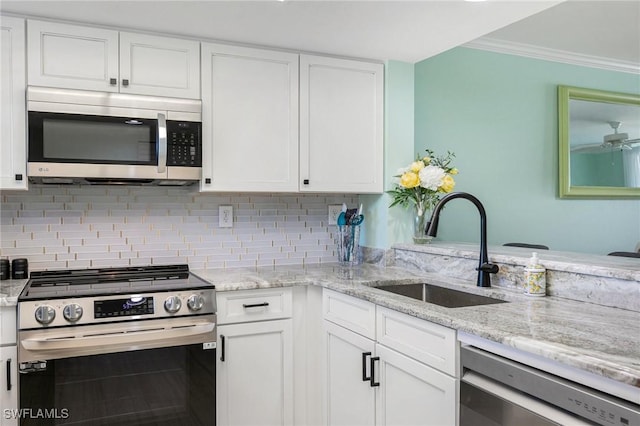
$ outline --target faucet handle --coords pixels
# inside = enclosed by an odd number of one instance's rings
[[[488,263],[483,263],[480,267],[476,269],[480,271],[489,273],[494,274],[498,273],[499,269],[499,266],[495,264],[490,263],[486,262]]]

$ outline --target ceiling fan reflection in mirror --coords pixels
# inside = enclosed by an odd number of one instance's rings
[[[621,124],[619,121],[608,121],[609,126],[613,129],[614,133],[603,136],[603,142],[599,144],[588,144],[573,146],[570,151],[574,152],[597,153],[612,149],[629,150],[640,145],[640,138],[634,139],[629,139],[629,135],[626,133],[619,133],[618,130]]]

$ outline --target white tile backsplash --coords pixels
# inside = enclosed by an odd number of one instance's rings
[[[32,185],[28,192],[0,192],[0,257],[13,258],[28,257],[30,270],[134,266],[153,264],[188,263],[192,269],[314,264],[337,261],[334,239],[335,227],[327,224],[327,205],[345,203],[352,208],[357,205],[357,195],[322,194],[201,194],[190,188],[85,186],[54,186]],[[218,205],[231,205],[234,209],[234,228],[218,228]]]

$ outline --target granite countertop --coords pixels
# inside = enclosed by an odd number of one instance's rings
[[[17,305],[17,299],[22,290],[26,284],[28,280],[24,279],[16,280],[11,279],[0,281],[0,306],[13,306]]]
[[[569,252],[553,250],[544,250],[516,247],[488,246],[488,254],[490,262],[513,264],[526,266],[532,252],[537,252],[543,265],[548,269],[596,276],[617,278],[625,280],[640,281],[640,259],[616,256],[609,256],[586,253]],[[478,243],[458,243],[435,241],[429,244],[422,245],[408,244],[395,244],[393,248],[410,251],[460,257],[472,259],[477,259],[479,247]]]
[[[286,266],[271,268],[193,270],[192,272],[215,285],[217,291],[228,291],[306,285],[317,285],[367,300],[379,305],[495,342],[609,379],[640,390],[640,312],[614,308],[556,297],[535,298],[497,287],[479,288],[473,283],[433,273],[415,272],[400,267],[383,267],[366,264],[350,270],[335,264],[309,266]],[[373,288],[392,281],[395,285],[425,282],[510,301],[505,303],[458,308],[447,308],[415,300]],[[27,280],[8,280],[0,282],[0,306],[14,306]],[[636,392],[635,403],[640,403],[640,392]]]
[[[317,285],[355,296],[395,310],[498,343],[640,389],[640,313],[632,311],[554,297],[532,297],[499,288],[479,288],[473,283],[431,273],[415,273],[402,268],[365,265],[349,270],[336,265],[319,265],[315,266],[224,270],[202,270],[193,272],[215,285],[217,291],[226,291],[302,285]],[[390,282],[407,284],[427,281],[431,283],[510,301],[505,303],[458,308],[447,308],[399,296],[372,287]],[[640,404],[640,391],[634,401]]]

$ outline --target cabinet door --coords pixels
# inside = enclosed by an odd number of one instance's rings
[[[0,118],[0,168],[0,189],[27,189],[26,162],[26,123],[25,100],[26,87],[25,76],[25,23],[23,19],[2,16],[0,20],[1,28],[1,54],[0,95],[1,99]]]
[[[200,99],[200,42],[134,33],[120,32],[120,92],[147,95]]]
[[[0,348],[0,406],[3,410],[0,413],[0,426],[18,426],[18,419],[17,415],[13,415],[11,410],[18,410],[18,383],[17,370],[18,366],[17,357],[17,346],[5,346]]]
[[[369,366],[370,360],[375,348],[374,341],[336,325],[328,321],[324,321],[325,327],[325,356],[326,378],[324,400],[325,425],[338,426],[375,425],[375,389],[371,385],[370,381],[363,380],[363,375],[370,373]]]
[[[376,411],[377,425],[382,426],[423,425],[444,426],[455,426],[457,409],[457,380],[395,351],[378,344],[376,344],[376,353],[379,358],[375,365],[375,377],[380,384],[376,402]]]
[[[289,53],[214,44],[202,44],[203,151],[203,181],[201,187],[202,191],[298,191],[298,55]]]
[[[216,395],[217,401],[217,424],[230,426],[235,425],[257,426],[262,425],[293,425],[293,360],[291,319],[218,326],[218,350]]]
[[[300,55],[300,167],[301,191],[372,193],[381,193],[383,189],[383,65],[358,61],[307,55]]]
[[[28,85],[118,92],[118,32],[104,29],[48,22],[28,20]]]

